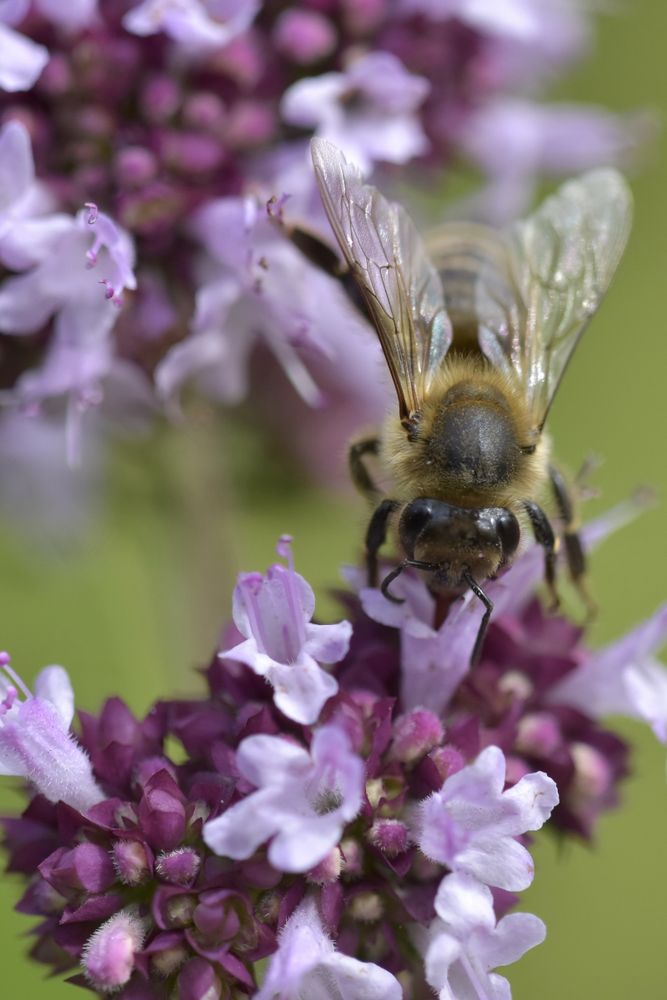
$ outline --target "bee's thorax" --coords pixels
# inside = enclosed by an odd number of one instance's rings
[[[461,382],[449,389],[444,395],[430,428],[428,439],[424,442],[426,459],[446,478],[459,480],[462,485],[475,485],[482,488],[491,488],[505,485],[513,480],[521,453],[515,425],[504,397],[492,386]]]

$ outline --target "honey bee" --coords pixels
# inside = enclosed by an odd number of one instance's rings
[[[545,576],[554,604],[557,537],[539,502],[550,481],[563,529],[563,545],[571,577],[583,593],[584,555],[576,530],[572,503],[563,478],[550,462],[550,442],[544,431],[546,418],[574,348],[605,293],[621,257],[631,226],[632,200],[625,180],[613,169],[597,169],[566,183],[531,216],[502,232],[474,224],[449,223],[422,240],[404,208],[385,199],[329,141],[313,139],[312,158],[322,200],[346,266],[376,330],[398,399],[398,412],[389,416],[379,437],[356,442],[350,449],[350,470],[357,487],[375,505],[365,540],[370,583],[377,585],[378,551],[392,529],[401,561],[381,582],[383,594],[395,601],[390,585],[407,566],[425,572],[431,592],[458,595],[470,589],[486,607],[471,660],[478,659],[493,605],[481,585],[513,560],[528,525],[545,552]],[[367,470],[366,457],[375,455],[393,488],[385,497]]]

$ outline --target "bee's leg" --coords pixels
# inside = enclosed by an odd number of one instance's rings
[[[534,501],[523,501],[523,506],[531,522],[536,542],[544,548],[545,556],[545,580],[551,600],[550,611],[555,612],[558,608],[560,603],[555,584],[556,572],[556,559],[557,543],[552,526],[543,510]]]
[[[267,205],[269,216],[279,227],[283,233],[304,256],[312,264],[320,270],[339,281],[351,303],[367,320],[372,320],[358,287],[347,266],[330,246],[314,234],[303,228],[285,221],[280,210],[276,207],[278,199],[272,198]]]
[[[493,602],[474,579],[469,571],[462,575],[465,581],[478,599],[483,603],[486,609],[482,618],[473,649],[470,660],[470,666],[473,667],[478,663],[480,656],[483,643],[488,628],[489,622],[494,606]]]
[[[558,469],[550,465],[549,472],[552,487],[559,515],[563,522],[563,538],[564,552],[569,574],[587,609],[589,619],[593,617],[597,610],[596,604],[588,592],[585,581],[586,565],[586,558],[577,528],[575,511],[573,500],[565,479]]]
[[[366,562],[369,586],[377,587],[378,567],[377,554],[386,538],[388,520],[392,513],[399,508],[400,504],[394,500],[384,499],[376,508],[371,518],[366,534]],[[385,585],[393,580],[404,567],[402,563],[399,571],[385,580],[382,585],[383,593],[385,593]],[[384,594],[392,599],[390,595]]]
[[[377,502],[381,492],[371,477],[364,461],[364,455],[377,455],[379,451],[380,440],[376,437],[362,439],[351,443],[348,454],[348,463],[351,477],[359,492],[372,502]]]

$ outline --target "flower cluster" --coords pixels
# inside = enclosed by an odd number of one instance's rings
[[[8,406],[0,433],[0,455],[21,430],[28,447],[34,436],[25,419],[66,425],[70,463],[78,455],[81,414],[95,405],[116,424],[146,418],[156,410],[175,412],[181,388],[191,383],[214,400],[234,404],[247,393],[250,357],[261,344],[307,405],[338,407],[334,426],[343,441],[350,428],[372,422],[384,411],[384,390],[375,375],[377,346],[354,317],[335,283],[310,265],[266,216],[267,199],[286,195],[289,218],[329,238],[308,166],[305,138],[313,133],[332,138],[365,169],[417,160],[425,169],[443,168],[462,155],[479,168],[489,181],[482,198],[487,216],[514,215],[530,193],[533,175],[545,169],[561,172],[616,159],[634,142],[635,128],[595,108],[541,104],[526,98],[582,51],[591,32],[587,16],[573,5],[514,0],[508,4],[443,0],[335,0],[288,5],[270,0],[67,0],[8,0],[0,8],[0,124],[0,263],[12,274],[0,284],[1,376]],[[296,399],[272,408],[272,421],[293,415]],[[88,203],[104,209],[90,227],[79,211]]]
[[[495,972],[544,939],[544,924],[530,913],[508,913],[534,876],[529,835],[549,820],[562,831],[588,837],[599,815],[615,803],[617,784],[626,771],[627,747],[596,718],[609,710],[646,718],[662,740],[667,720],[667,674],[653,653],[667,638],[667,610],[608,648],[594,654],[583,645],[581,631],[561,617],[546,617],[533,593],[541,572],[541,552],[531,548],[492,586],[498,612],[490,626],[478,667],[468,667],[480,614],[467,599],[455,603],[440,623],[432,597],[417,577],[401,577],[404,605],[392,604],[370,587],[342,595],[351,621],[314,625],[312,591],[292,565],[288,538],[278,545],[283,560],[264,574],[242,574],[234,596],[234,626],[206,671],[208,694],[202,699],[157,702],[144,719],[136,719],[118,698],[109,699],[97,717],[81,712],[78,743],[69,733],[74,701],[63,668],[49,667],[38,677],[33,695],[19,680],[4,654],[0,738],[0,766],[29,780],[34,793],[22,817],[3,821],[10,870],[25,875],[28,885],[17,909],[40,918],[32,956],[95,991],[134,1000],[231,998],[385,1000],[494,996],[510,996],[508,982]]]

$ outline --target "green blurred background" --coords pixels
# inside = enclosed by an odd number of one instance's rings
[[[336,581],[338,565],[355,557],[365,510],[354,497],[338,497],[309,488],[231,414],[224,427],[209,416],[184,429],[120,447],[105,493],[108,498],[95,523],[76,544],[31,542],[7,525],[0,527],[0,641],[27,680],[46,663],[61,662],[71,672],[79,705],[93,710],[107,693],[118,692],[139,712],[160,694],[197,691],[198,681],[188,670],[208,657],[229,609],[230,586],[238,569],[264,569],[272,559],[276,537],[287,530],[294,535],[298,567],[317,588],[319,614],[334,613],[325,589]],[[667,795],[664,748],[643,727],[625,722],[617,727],[634,745],[634,775],[622,788],[622,809],[602,820],[594,846],[558,845],[546,834],[536,839],[536,882],[524,896],[523,908],[539,914],[548,924],[548,940],[509,971],[516,1000],[605,997],[655,999],[667,997],[667,957],[663,900],[667,886]],[[590,515],[629,495],[637,485],[652,484],[663,498],[667,493],[665,382],[667,362],[667,139],[663,131],[635,179],[636,221],[627,255],[602,310],[579,349],[553,411],[551,429],[561,461],[574,470],[591,451],[605,458],[595,480],[603,495],[589,504]],[[598,41],[590,59],[568,79],[559,96],[599,103],[621,112],[643,106],[663,114],[667,108],[667,5],[661,0],[642,0],[598,17]],[[593,645],[606,642],[650,613],[667,595],[665,505],[664,501],[606,543],[594,556],[591,582],[602,611],[590,634]],[[42,986],[43,970],[22,958],[31,921],[10,913],[21,886],[7,878],[2,885],[0,905],[4,994],[74,997],[73,988],[53,980]],[[2,812],[14,811],[22,801],[7,781],[0,794]]]

